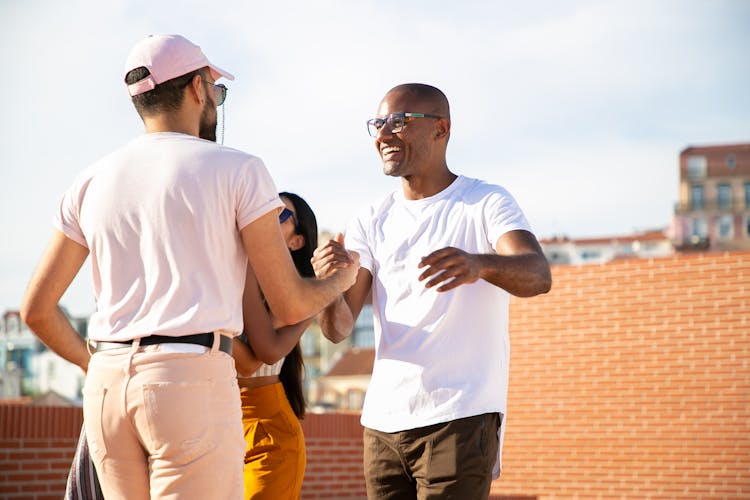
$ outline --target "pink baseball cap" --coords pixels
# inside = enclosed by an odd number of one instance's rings
[[[128,86],[129,95],[135,96],[153,89],[156,85],[204,67],[208,67],[213,78],[217,79],[223,77],[234,81],[234,76],[226,71],[214,65],[208,60],[199,47],[180,35],[150,35],[137,43],[131,51],[125,65],[125,76],[134,69],[141,67],[147,68],[151,74],[147,77]]]

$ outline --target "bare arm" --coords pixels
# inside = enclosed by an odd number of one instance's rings
[[[497,254],[470,254],[461,250],[451,247],[438,250],[423,258],[419,267],[428,267],[420,276],[420,281],[427,280],[425,287],[438,286],[437,291],[442,292],[482,279],[519,297],[529,297],[548,292],[551,287],[551,272],[547,261],[535,236],[528,231],[516,230],[504,234],[496,244]]]
[[[243,295],[243,311],[244,327],[252,350],[257,358],[262,362],[270,365],[285,357],[295,346],[306,329],[312,321],[312,317],[292,325],[285,326],[275,329],[271,318],[263,302],[258,283],[252,268],[248,266],[246,276],[245,289]]]
[[[251,375],[261,367],[263,363],[255,355],[249,345],[236,336],[233,340],[232,353],[235,363],[236,370],[239,377],[247,377]]]
[[[31,279],[22,301],[21,318],[46,346],[69,362],[76,364],[85,372],[87,369],[90,357],[84,340],[80,337],[58,305],[60,299],[76,276],[88,255],[88,249],[71,240],[59,231],[55,231]]]
[[[372,277],[368,269],[360,268],[356,284],[345,292],[317,316],[324,336],[334,343],[339,343],[350,335],[367,297],[371,287]]]
[[[313,316],[329,304],[354,283],[359,265],[357,253],[350,253],[350,261],[347,265],[337,268],[325,279],[300,278],[283,239],[276,212],[271,211],[241,229],[241,235],[247,255],[268,304],[275,317],[285,324],[295,324]]]
[[[324,336],[334,343],[340,342],[346,338],[352,333],[355,322],[363,306],[372,286],[372,276],[366,268],[360,268],[354,285],[341,295],[317,316]],[[343,235],[338,234],[335,239],[328,242],[315,250],[312,262],[317,277],[324,277],[335,271],[338,267],[346,264],[348,253],[343,245]]]

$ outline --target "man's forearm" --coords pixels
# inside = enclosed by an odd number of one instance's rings
[[[478,256],[480,261],[480,277],[486,281],[507,291],[513,295],[521,297],[529,297],[548,292],[551,286],[551,275],[546,259],[540,255],[532,253],[528,254],[508,256],[487,254]]]
[[[338,296],[354,284],[359,267],[359,259],[357,254],[350,255],[346,265],[338,268],[326,278],[319,279],[303,278],[299,276],[281,233],[278,220],[275,213],[270,212],[241,229],[242,240],[251,266],[266,300],[273,314],[284,324],[295,324],[317,314]]]
[[[78,334],[58,305],[59,301],[80,269],[88,255],[88,249],[68,238],[61,231],[55,231],[32,277],[23,299],[21,307],[21,318],[46,346],[65,359],[87,371],[90,356],[84,341]]]
[[[68,319],[58,306],[50,314],[37,316],[27,316],[23,319],[29,327],[46,346],[61,357],[78,366],[85,372],[87,371],[90,355],[87,348],[85,340],[81,338]]]
[[[317,314],[331,303],[353,284],[353,280],[343,273],[339,272],[325,279],[301,278],[301,286],[290,289],[280,304],[271,303],[267,295],[272,312],[283,322],[287,324],[295,324]]]

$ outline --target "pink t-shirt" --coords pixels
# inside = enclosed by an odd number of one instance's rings
[[[273,182],[261,159],[248,154],[182,133],[154,133],[143,135],[86,169],[65,193],[54,223],[66,236],[89,249],[92,262],[96,309],[89,322],[89,339],[103,341],[126,340],[153,334],[177,336],[214,331],[235,335],[241,331],[243,322],[241,301],[247,262],[239,231],[260,216],[283,206]]]

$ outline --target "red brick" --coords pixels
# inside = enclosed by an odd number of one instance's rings
[[[21,466],[20,462],[16,461],[5,461],[5,460],[0,462],[0,472],[13,471],[15,471],[20,470]]]
[[[10,484],[6,481],[2,481],[1,483],[0,481],[0,493],[3,494],[7,494],[20,492],[20,485],[14,484]]]
[[[48,491],[48,485],[34,481],[34,482],[23,484],[21,488],[22,492],[44,492]]]

